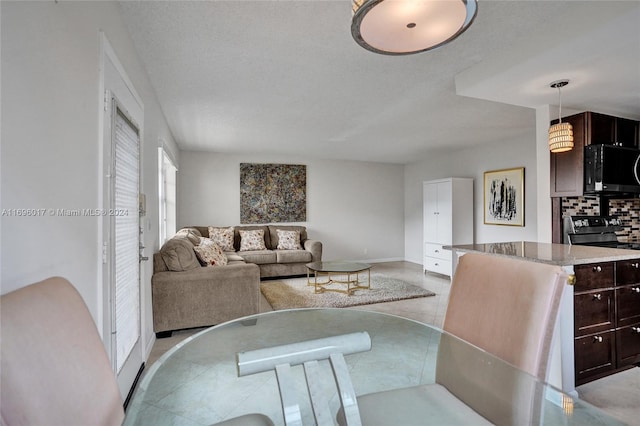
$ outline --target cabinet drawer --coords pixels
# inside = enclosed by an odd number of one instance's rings
[[[587,291],[593,289],[605,288],[614,286],[614,262],[607,262],[605,263],[578,265],[574,266],[575,277],[576,275],[575,291]]]
[[[614,350],[615,346],[615,333],[612,331],[586,336],[575,339],[575,376],[576,386],[602,376],[608,372],[614,370],[615,366]]]
[[[618,367],[634,364],[640,362],[640,323],[616,330],[617,356]]]
[[[443,245],[429,243],[425,243],[425,251],[424,255],[429,257],[433,257],[449,261],[452,261],[452,251],[443,249]]]
[[[603,290],[582,294],[574,295],[574,312],[575,336],[580,336],[612,329],[615,327],[614,320],[614,290]]]
[[[452,273],[452,262],[448,260],[443,260],[438,258],[430,257],[426,256],[424,262],[424,269],[429,271],[434,272],[445,275],[451,277]]]
[[[631,284],[640,283],[640,259],[635,259],[631,260],[620,261],[616,262],[616,285],[624,285]]]
[[[621,327],[636,323],[640,323],[640,284],[631,285],[620,287],[616,287],[617,319],[616,327]]]

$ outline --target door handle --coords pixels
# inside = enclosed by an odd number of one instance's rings
[[[603,338],[600,336],[594,336],[593,340],[595,344],[596,343],[601,343],[603,342]]]
[[[601,300],[602,298],[601,294],[599,293],[593,295],[593,299],[591,300]]]

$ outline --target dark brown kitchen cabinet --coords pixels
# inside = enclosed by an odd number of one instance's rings
[[[616,334],[612,331],[586,336],[575,339],[575,379],[576,385],[580,385],[612,373],[616,370],[615,340]]]
[[[587,136],[590,144],[616,144],[628,147],[638,147],[638,122],[633,120],[597,113],[587,112],[588,133]]]
[[[550,154],[550,162],[551,174],[550,178],[551,188],[551,197],[561,197],[582,196],[584,192],[584,147],[593,144],[618,144],[629,147],[640,147],[640,126],[638,121],[592,112],[584,112],[563,118],[563,122],[572,124],[574,136],[574,147],[571,151]],[[559,120],[555,120],[550,123],[555,124]]]
[[[576,280],[574,288],[575,358],[575,376],[577,386],[631,367],[640,361],[640,259],[574,266]]]
[[[551,197],[583,196],[584,187],[584,178],[583,174],[584,154],[584,147],[588,144],[587,133],[587,118],[586,113],[582,113],[563,118],[563,122],[567,122],[571,124],[573,128],[574,138],[574,148],[568,152],[550,154],[551,162],[550,166],[551,170]],[[555,125],[559,120],[555,120],[550,123]]]

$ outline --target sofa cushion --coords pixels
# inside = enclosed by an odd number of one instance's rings
[[[210,239],[201,237],[200,241],[200,245],[194,247],[194,250],[198,258],[203,265],[212,266],[222,266],[228,263],[227,257],[217,244]]]
[[[209,233],[209,238],[215,242],[223,251],[234,251],[234,227],[218,228],[220,227],[211,227],[211,225],[208,229]]]
[[[174,237],[166,242],[163,246],[160,251],[161,256],[169,271],[185,271],[201,267],[194,251],[194,246],[188,238],[184,237]]]
[[[276,263],[276,255],[274,251],[270,250],[263,250],[259,251],[239,251],[238,255],[242,257],[246,263],[262,264],[267,264]]]
[[[308,251],[304,250],[275,250],[276,257],[276,261],[283,264],[288,263],[308,263],[312,261],[312,253]]]
[[[294,231],[300,231],[300,241],[301,245],[304,244],[304,241],[307,240],[307,236],[306,227],[302,226],[284,225],[269,225],[268,229],[270,236],[270,244],[272,245],[267,244],[267,248],[273,249],[277,249],[279,241],[277,230]]]
[[[195,245],[199,245],[200,243],[200,239],[202,236],[200,232],[197,229],[193,228],[182,228],[174,235],[180,237],[184,237],[188,239]]]
[[[302,248],[300,241],[300,234],[299,230],[287,230],[277,229],[278,240],[276,250],[301,250]]]
[[[266,250],[264,238],[264,230],[259,229],[257,230],[241,230],[239,231],[241,239],[240,240],[240,246],[239,251],[253,251]]]
[[[239,261],[244,262],[244,261],[243,257],[239,256],[236,252],[225,252],[225,254],[228,260],[228,262],[237,261]]]

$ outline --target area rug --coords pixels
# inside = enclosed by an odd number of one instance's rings
[[[261,291],[274,310],[297,308],[317,308],[332,307],[337,308],[393,301],[422,297],[435,296],[433,292],[412,284],[380,274],[371,274],[371,289],[356,289],[351,296],[335,292],[314,293],[314,287],[307,285],[307,278],[288,279],[279,281],[263,281],[260,286]],[[331,284],[324,287],[345,289],[347,284]],[[361,275],[361,280],[367,277]]]

